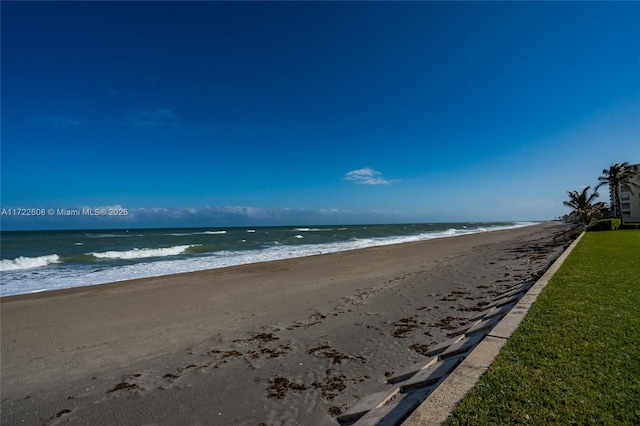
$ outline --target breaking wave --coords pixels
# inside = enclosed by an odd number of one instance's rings
[[[182,245],[167,248],[145,248],[141,249],[135,248],[133,250],[121,251],[110,251],[98,253],[95,252],[89,253],[93,256],[100,259],[135,259],[151,257],[161,257],[178,255],[183,253],[189,249],[200,245]]]
[[[13,260],[7,259],[0,260],[0,271],[13,271],[25,269],[39,268],[60,262],[60,258],[56,253],[51,255],[48,255],[36,257],[19,257]]]

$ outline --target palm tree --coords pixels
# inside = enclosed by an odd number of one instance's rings
[[[598,217],[600,210],[604,207],[604,203],[600,202],[593,204],[591,203],[600,196],[596,190],[589,196],[588,192],[591,187],[587,186],[581,192],[577,191],[568,191],[569,199],[568,201],[563,202],[564,205],[574,209],[574,212],[578,217],[584,228],[586,228],[590,225],[592,221]]]
[[[601,182],[595,187],[595,191],[607,183],[610,187],[610,190],[613,195],[615,206],[614,211],[620,215],[621,223],[624,224],[624,219],[622,214],[620,194],[620,188],[624,187],[633,195],[633,188],[640,188],[640,185],[639,185],[631,180],[639,173],[633,171],[628,162],[625,162],[621,164],[616,163],[608,168],[610,169],[603,169],[602,174],[604,174],[597,179]]]

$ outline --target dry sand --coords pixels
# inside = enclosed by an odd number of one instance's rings
[[[336,425],[335,416],[365,396],[387,388],[384,376],[422,359],[421,350],[446,339],[447,331],[462,324],[497,293],[514,284],[530,281],[560,254],[566,241],[558,236],[568,229],[562,224],[551,222],[529,227],[258,264],[13,297],[1,299],[1,424],[174,425]]]

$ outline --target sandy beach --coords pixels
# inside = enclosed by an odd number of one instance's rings
[[[257,264],[19,296],[4,297],[1,301],[1,424],[178,425],[337,425],[336,416],[365,396],[384,389],[386,376],[423,358],[425,349],[446,339],[448,331],[459,326],[506,287],[533,280],[563,251],[567,226],[554,221],[528,227]]]

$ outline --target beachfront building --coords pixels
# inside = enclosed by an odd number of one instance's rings
[[[620,199],[622,214],[625,223],[632,222],[640,223],[640,189],[636,188],[633,188],[633,193],[629,191],[626,187],[620,185]],[[618,217],[620,216],[617,210],[613,188],[610,188],[611,211],[613,217]],[[640,185],[640,164],[633,164],[629,166],[636,174],[633,178],[633,181]]]

